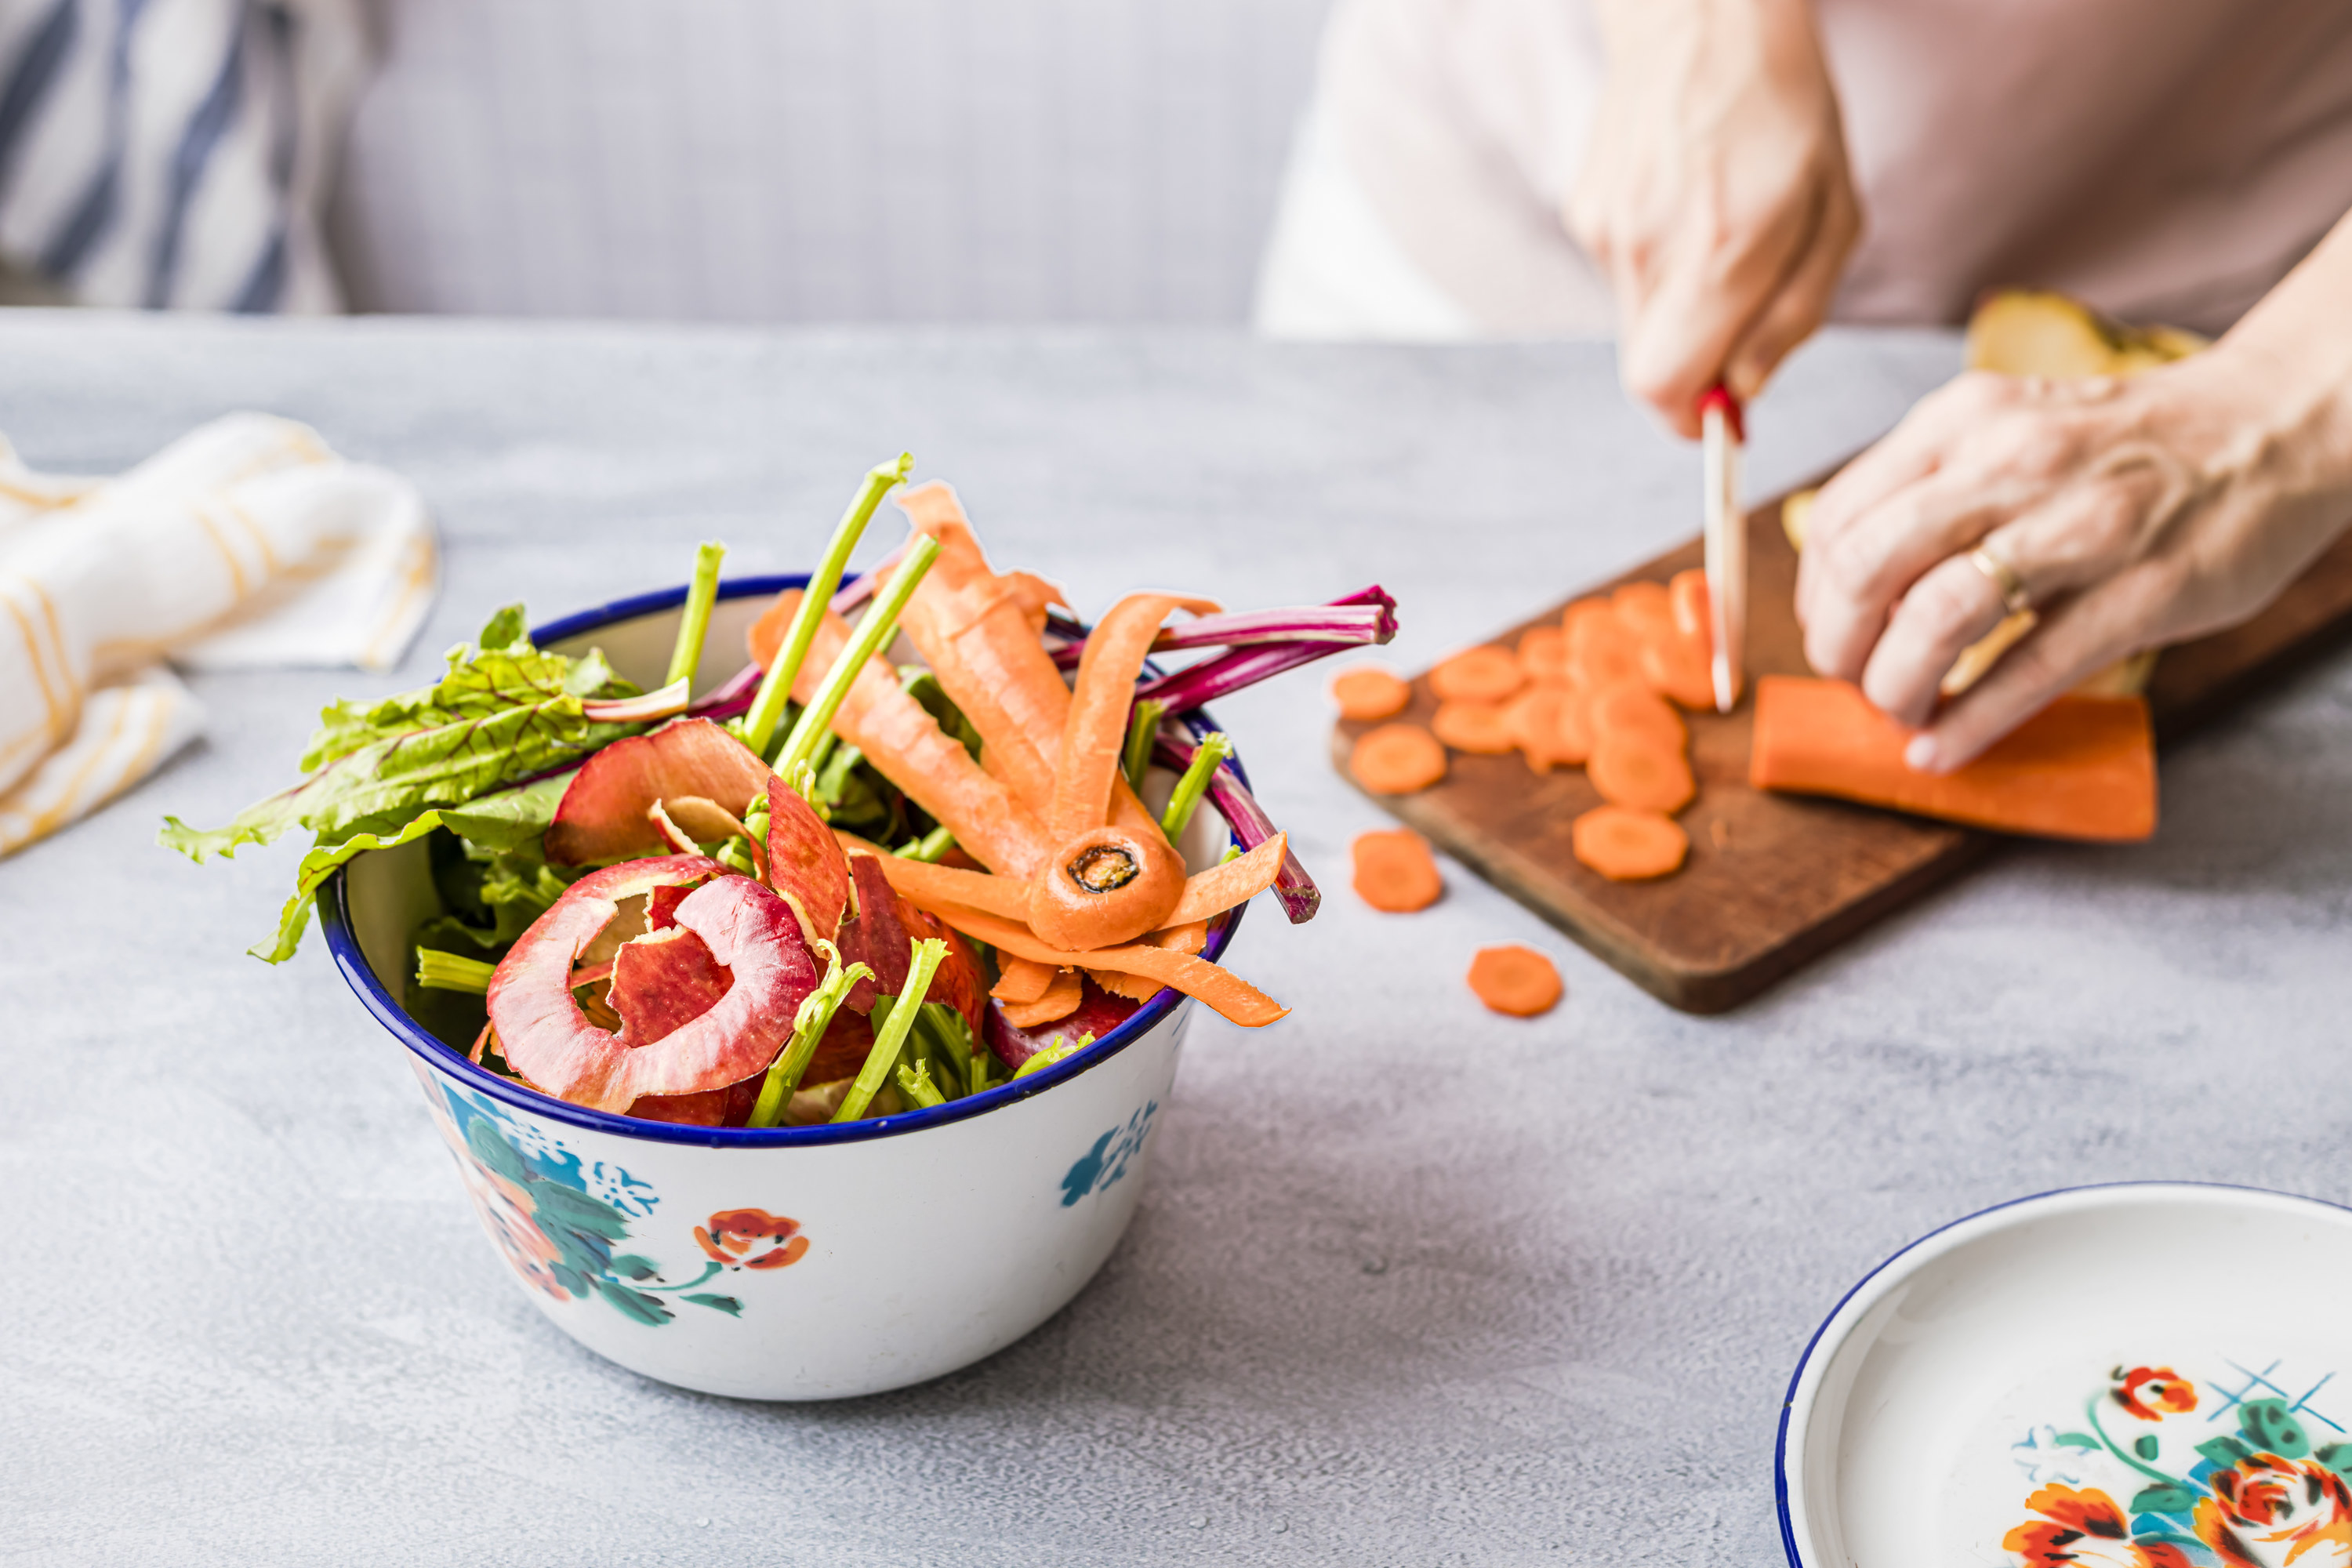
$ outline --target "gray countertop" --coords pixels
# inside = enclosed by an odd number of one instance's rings
[[[1223,706],[1266,798],[1329,895],[1312,925],[1253,917],[1234,959],[1297,1016],[1263,1035],[1197,1023],[1135,1225],[1099,1278],[1053,1321],[990,1361],[929,1386],[834,1405],[757,1406],[675,1392],[598,1362],[542,1321],[483,1241],[404,1064],[312,942],[279,972],[242,957],[285,895],[291,848],[198,869],[151,845],[163,812],[209,824],[281,782],[323,700],[415,683],[499,602],[523,595],[541,616],[681,578],[696,540],[724,538],[742,572],[804,565],[863,468],[902,447],[958,485],[997,558],[1063,579],[1083,610],[1138,584],[1191,587],[1242,606],[1320,598],[1380,579],[1402,602],[1396,663],[1412,668],[1696,530],[1696,461],[1623,405],[1604,346],[1311,350],[1212,335],[740,332],[367,321],[309,325],[0,315],[0,427],[37,466],[116,469],[216,412],[254,405],[312,421],[340,449],[413,475],[446,531],[446,586],[398,678],[312,671],[202,679],[209,737],[104,814],[0,865],[0,1172],[8,1286],[0,1295],[0,1560],[54,1564],[638,1563],[888,1564],[1775,1563],[1771,1444],[1785,1379],[1811,1331],[1856,1277],[1921,1231],[1995,1202],[2066,1184],[2158,1176],[2242,1182],[2351,1200],[2352,660],[2336,657],[2166,758],[2162,833],[2138,848],[2020,847],[1727,1018],[1673,1014],[1456,867],[1433,911],[1378,917],[1347,890],[1346,841],[1381,817],[1328,771],[1321,679],[1298,677]],[[1956,363],[1949,337],[1844,334],[1811,347],[1755,416],[1759,489],[1797,478],[1870,437]],[[1486,1015],[1460,981],[1474,949],[1509,940],[1557,954],[1569,996],[1538,1022]]]

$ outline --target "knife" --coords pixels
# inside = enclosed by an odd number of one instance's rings
[[[1712,635],[1712,682],[1718,712],[1730,713],[1740,697],[1743,682],[1742,662],[1748,593],[1747,533],[1738,501],[1740,457],[1745,440],[1741,405],[1719,382],[1704,394],[1700,405],[1704,447],[1705,494],[1705,563]]]

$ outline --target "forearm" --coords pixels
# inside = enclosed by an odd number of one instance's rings
[[[2301,263],[2234,326],[2212,350],[2179,368],[2236,391],[2240,406],[2256,411],[2232,455],[2244,467],[2272,468],[2287,492],[2340,498],[2352,506],[2352,213],[2347,213]]]

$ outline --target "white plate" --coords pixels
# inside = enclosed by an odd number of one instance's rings
[[[1863,1279],[1814,1337],[1793,1377],[1777,1447],[1783,1545],[1795,1568],[2352,1568],[2352,1210],[2312,1199],[2246,1188],[2184,1184],[2131,1184],[2062,1190],[1990,1209],[1924,1237]]]

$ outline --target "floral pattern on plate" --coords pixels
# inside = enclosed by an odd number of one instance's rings
[[[2116,1365],[2087,1398],[2079,1416],[2035,1426],[2011,1447],[2011,1457],[2032,1489],[2022,1500],[2024,1518],[2000,1542],[2012,1562],[2033,1568],[2352,1568],[2352,1435],[2327,1407],[2334,1371],[2289,1368],[2277,1359],[2260,1370],[2218,1355],[2184,1376],[2178,1362]]]

